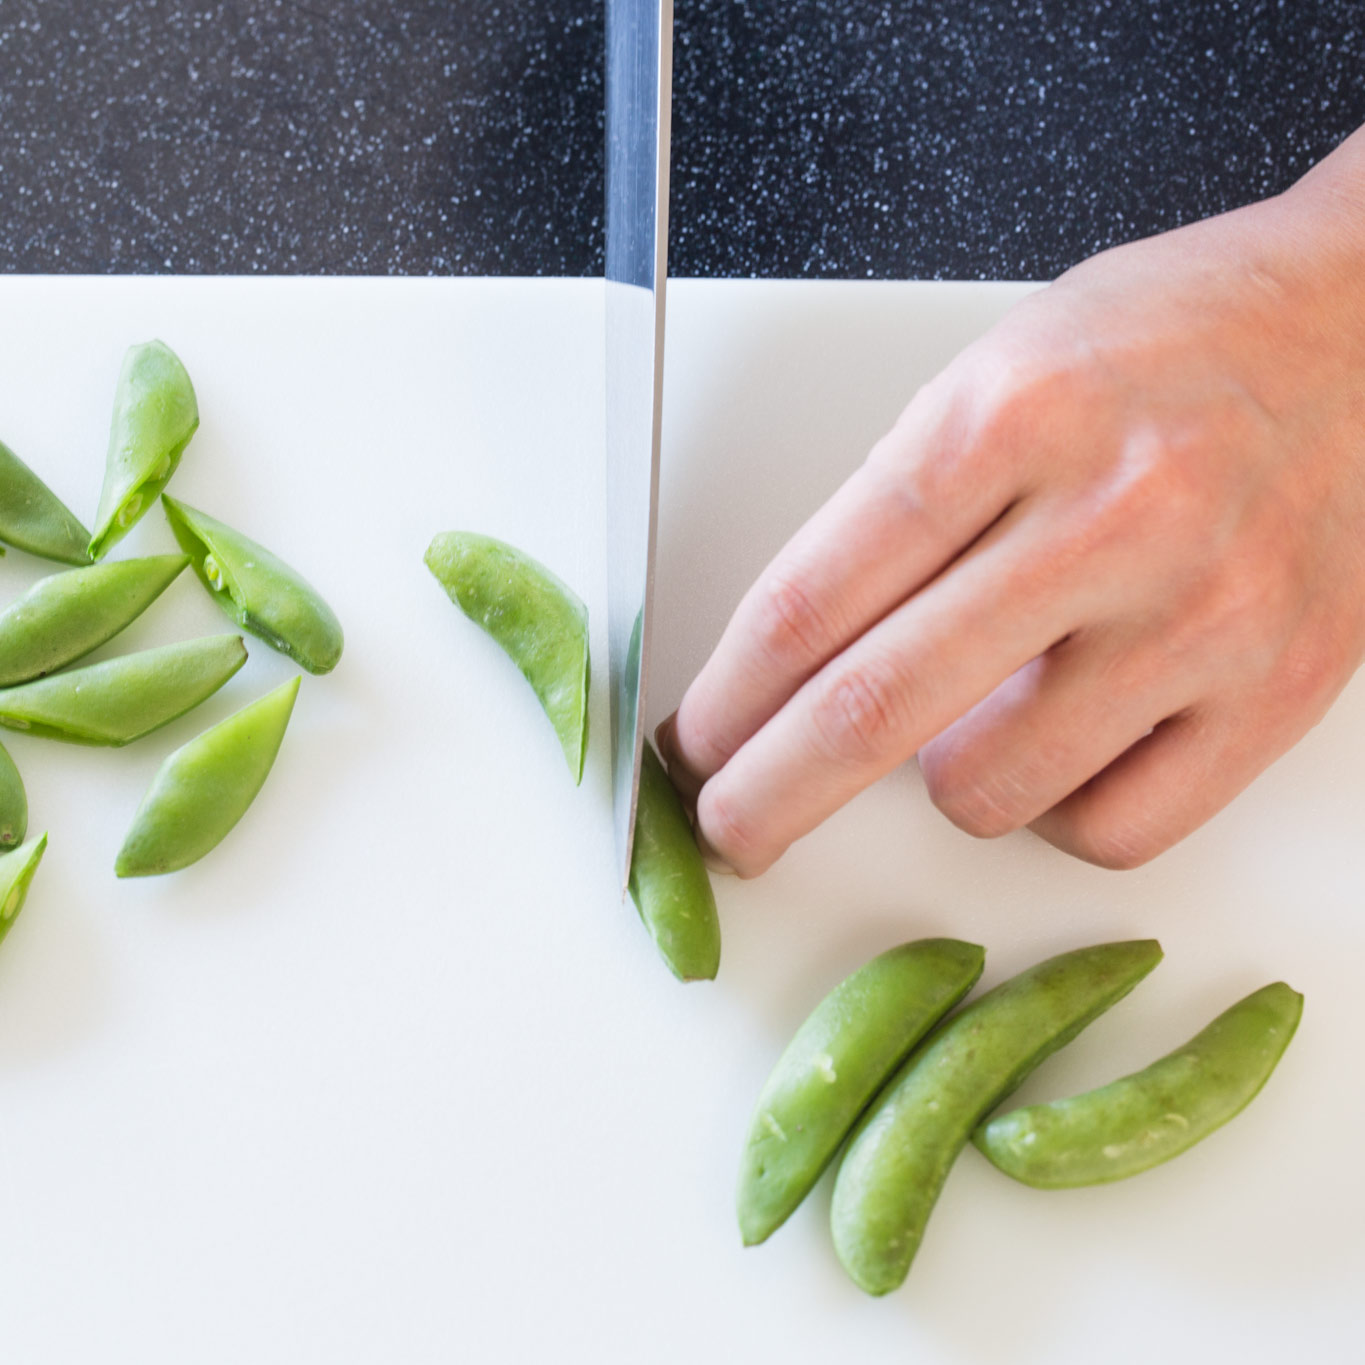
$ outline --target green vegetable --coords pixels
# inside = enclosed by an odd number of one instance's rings
[[[546,568],[514,547],[492,538],[471,533],[452,532],[436,535],[425,554],[425,563],[457,606],[499,644],[528,680],[556,731],[575,783],[581,782],[587,741],[589,665],[587,609],[578,597]]]
[[[0,615],[0,688],[43,676],[76,661],[119,633],[149,606],[187,565],[188,558],[181,555],[164,555],[102,564],[55,574],[39,581],[20,599]]]
[[[92,745],[124,745],[189,711],[221,687],[245,662],[246,652],[240,635],[217,635],[123,656],[0,691],[0,725],[46,737]]]
[[[162,500],[167,519],[180,546],[189,556],[195,573],[229,618],[315,674],[328,673],[338,662],[344,645],[341,624],[321,596],[301,575],[262,546],[206,514],[163,494]]]
[[[215,848],[245,814],[272,768],[292,712],[301,678],[296,677],[214,726],[172,753],[159,769],[134,818],[133,825],[116,859],[115,870],[119,877],[158,875],[188,866]]]
[[[4,746],[0,744],[0,853],[21,843],[26,835],[28,814],[26,794],[20,774]]]
[[[1134,1175],[1180,1154],[1238,1114],[1260,1092],[1295,1033],[1302,1010],[1302,997],[1283,982],[1264,987],[1231,1007],[1185,1045],[1137,1073],[1076,1097],[1014,1110],[976,1129],[973,1141],[1002,1172],[1039,1189],[1065,1188],[1110,1182]]]
[[[1099,945],[1054,957],[999,985],[940,1026],[904,1064],[856,1129],[836,1179],[831,1217],[836,1253],[853,1280],[869,1294],[884,1294],[903,1283],[950,1168],[980,1120],[1018,1086],[1033,1069],[1132,989],[1160,961],[1161,949],[1153,940]]]
[[[89,533],[59,499],[47,487],[4,443],[0,441],[0,541],[40,557],[74,565],[84,565],[91,562],[87,547]]]
[[[646,740],[644,747],[629,882],[630,894],[664,961],[681,981],[713,979],[718,971],[721,944],[718,914],[708,874],[696,844],[692,828],[678,796],[660,760]]]
[[[737,1205],[739,1223],[745,1246],[760,1243],[775,1231],[805,1198],[872,1097],[926,1032],[971,989],[983,970],[984,949],[952,939],[929,939],[904,944],[876,957],[837,986],[803,1023],[771,1074],[760,1095],[741,1165]]]
[[[8,853],[0,854],[0,941],[3,941],[24,904],[31,883],[47,845],[47,833]]]
[[[116,391],[104,482],[88,557],[98,560],[129,531],[156,499],[174,473],[200,419],[192,383],[180,359],[163,343],[156,340],[131,347],[125,356]]]

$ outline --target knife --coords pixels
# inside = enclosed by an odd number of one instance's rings
[[[643,744],[656,530],[664,339],[672,48],[672,0],[606,0],[606,412],[608,647],[615,847],[623,894],[628,883]]]

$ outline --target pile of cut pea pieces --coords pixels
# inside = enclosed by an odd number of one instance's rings
[[[241,634],[218,634],[72,667],[139,618],[188,566],[231,621],[316,675],[334,669],[343,649],[343,632],[332,610],[298,572],[247,536],[164,492],[199,424],[198,403],[186,368],[168,346],[155,340],[129,348],[117,382],[105,474],[92,534],[16,454],[0,442],[0,545],[73,567],[44,578],[0,612],[0,726],[45,738],[92,746],[121,746],[143,738],[214,695],[243,665],[248,655]],[[118,877],[156,875],[187,867],[218,845],[245,814],[273,767],[301,682],[297,675],[168,755],[138,807],[114,865]],[[21,908],[47,843],[47,834],[27,840],[28,812],[24,785],[10,754],[0,745],[0,939]],[[159,499],[180,552],[111,561],[105,557]]]

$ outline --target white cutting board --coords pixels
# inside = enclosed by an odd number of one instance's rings
[[[758,882],[718,884],[725,952],[716,984],[677,986],[613,887],[604,682],[601,287],[593,282],[0,279],[0,434],[87,520],[94,514],[115,377],[125,345],[157,334],[177,348],[195,379],[203,420],[173,490],[274,547],[321,587],[346,625],[347,652],[334,676],[306,680],[275,773],[240,828],[199,866],[164,879],[117,883],[111,862],[143,788],[168,750],[292,672],[259,641],[245,670],[199,711],[124,751],[85,750],[4,733],[51,846],[22,917],[0,950],[0,1354],[24,1365],[404,1362],[928,1361],[937,1364],[1351,1360],[1365,1325],[1364,1085],[1365,686],[1351,686],[1324,724],[1208,828],[1146,870],[1111,875],[1069,860],[1026,835],[979,844],[946,825],[908,769],[860,798]],[[1257,985],[1285,977],[1308,997],[1301,1033],[1263,1096],[1237,1122],[1180,1160],[1124,1185],[1045,1195],[1011,1184],[969,1149],[952,1175],[906,1288],[869,1301],[844,1279],[827,1238],[828,1180],[767,1247],[741,1251],[732,1215],[733,1179],[751,1105],[770,1066],[805,1013],[841,976],[895,941],[947,933],[988,945],[987,985],[1055,951],[1122,936],[1160,936],[1168,959],[1146,983],[1028,1083],[1025,1099],[1068,1093],[1146,1063]],[[679,283],[671,286],[653,719],[673,708],[744,588],[782,541],[859,460],[917,385],[1020,296],[1016,285]],[[582,789],[573,790],[549,727],[508,663],[445,599],[420,562],[431,533],[459,526],[505,536],[543,559],[588,598],[594,621],[593,743]],[[227,626],[188,574],[110,652]],[[0,564],[0,602],[46,570],[15,552]],[[118,553],[171,548],[160,514],[151,514]]]

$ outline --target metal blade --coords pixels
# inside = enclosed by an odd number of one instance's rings
[[[609,688],[611,703],[614,829],[623,891],[628,880],[638,794],[648,672],[660,440],[664,336],[672,47],[672,0],[607,0],[606,127],[606,421]]]

